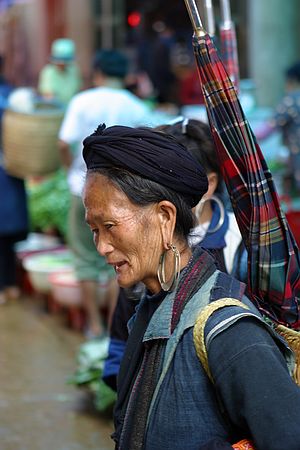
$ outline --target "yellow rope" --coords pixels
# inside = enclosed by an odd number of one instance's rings
[[[293,376],[294,381],[300,386],[300,332],[289,328],[283,325],[277,325],[275,329],[276,329],[277,333],[281,335],[286,341],[289,346],[294,353],[295,359],[295,366]]]
[[[199,314],[195,323],[193,333],[194,342],[197,355],[203,367],[211,381],[213,381],[208,362],[207,350],[205,344],[205,334],[204,332],[206,323],[209,317],[218,309],[228,306],[238,306],[248,310],[249,308],[241,302],[232,298],[222,298],[207,305]],[[284,338],[291,349],[294,353],[295,359],[295,366],[293,376],[294,381],[300,386],[300,332],[289,328],[283,325],[276,325],[275,330],[279,334]]]
[[[196,322],[194,326],[193,335],[195,347],[197,355],[207,374],[211,381],[213,381],[211,373],[209,368],[207,352],[205,344],[205,334],[204,332],[206,323],[209,317],[217,310],[224,307],[229,306],[237,306],[241,307],[245,309],[250,309],[241,302],[235,299],[231,298],[222,298],[207,305],[200,313],[197,318]]]

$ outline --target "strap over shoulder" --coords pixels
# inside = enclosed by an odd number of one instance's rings
[[[197,355],[207,374],[211,381],[213,382],[212,376],[208,364],[208,358],[205,341],[205,326],[210,316],[216,311],[222,308],[229,306],[237,306],[249,310],[248,306],[247,306],[240,301],[236,299],[232,298],[221,298],[221,299],[214,301],[210,303],[202,310],[198,316],[195,324],[193,333],[194,343]]]
[[[277,333],[278,333],[284,338],[291,349],[293,351],[295,359],[295,363],[293,373],[293,378],[299,387],[300,385],[300,332],[289,328],[283,325],[278,325],[274,327]]]
[[[274,338],[284,354],[290,374],[296,383],[300,386],[300,332],[293,330],[281,325],[275,324],[272,326],[268,325],[260,315],[255,313],[253,307],[233,298],[221,298],[210,303],[200,312],[195,323],[193,333],[194,343],[197,355],[203,367],[211,381],[213,382],[212,375],[208,363],[207,346],[213,334],[222,331],[235,321],[244,316],[253,316],[257,318],[263,323]],[[213,330],[205,330],[208,320],[214,312],[228,306],[231,307],[238,307],[244,309],[244,313],[239,313],[232,316],[213,326]]]
[[[232,298],[221,298],[210,303],[202,310],[198,316],[195,324],[193,333],[195,349],[198,357],[203,366],[203,367],[211,381],[214,382],[208,365],[208,357],[206,348],[205,337],[205,328],[207,321],[212,314],[216,311],[222,308],[230,306],[239,307],[249,311],[249,315],[253,314],[248,306],[244,304],[240,301],[236,299]],[[247,439],[242,440],[232,445],[233,449],[246,450],[255,450],[252,442]]]

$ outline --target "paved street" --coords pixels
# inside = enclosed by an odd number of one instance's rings
[[[115,447],[109,436],[112,430],[111,415],[103,416],[95,411],[86,393],[72,386],[66,384],[67,377],[73,374],[75,366],[75,357],[78,347],[83,340],[81,335],[67,327],[63,315],[51,315],[45,312],[44,306],[39,300],[26,297],[0,306],[0,450],[111,450]]]

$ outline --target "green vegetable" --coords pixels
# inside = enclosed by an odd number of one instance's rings
[[[102,377],[105,359],[107,355],[109,340],[108,339],[96,340],[98,339],[88,341],[80,346],[77,356],[77,368],[73,376],[69,378],[68,383],[73,384],[79,387],[84,387],[93,394],[95,408],[102,412],[106,410],[113,405],[116,399],[116,393],[103,382]]]
[[[31,228],[33,230],[38,230],[42,232],[46,232],[50,229],[56,229],[66,241],[67,234],[68,218],[68,214],[70,206],[70,194],[65,171],[60,168],[57,172],[38,183],[27,183],[26,187],[28,194],[28,205]]]

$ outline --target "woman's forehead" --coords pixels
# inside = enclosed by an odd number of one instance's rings
[[[116,186],[112,182],[107,176],[97,173],[91,172],[93,173],[87,173],[84,185],[83,194],[83,200],[85,201],[90,198],[92,198],[102,193],[106,193],[106,195],[111,191],[117,190]]]
[[[119,189],[114,184],[107,176],[102,175],[98,173],[90,173],[86,178],[84,187],[83,196],[84,201],[96,201],[97,199],[102,201],[106,199],[108,202],[112,197],[115,200],[120,197],[124,200],[124,198],[127,198],[125,194]]]
[[[99,184],[104,183],[111,183],[111,180],[105,175],[98,172],[89,172],[89,170],[86,174],[85,185],[91,186],[92,185],[95,183]]]
[[[108,212],[115,214],[121,214],[129,210],[136,211],[140,208],[132,202],[122,190],[115,186],[113,182],[107,177],[97,173],[92,173],[87,177],[83,195],[83,202],[88,214],[91,215]]]

